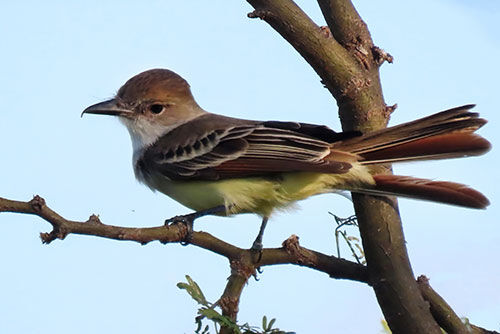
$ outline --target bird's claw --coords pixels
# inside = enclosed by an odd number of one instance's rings
[[[191,216],[190,218],[191,215],[178,215],[165,220],[164,225],[166,226],[175,224],[180,223],[186,224],[186,225],[190,223],[192,224],[193,220]]]
[[[192,214],[187,214],[189,215],[180,215],[172,217],[166,220],[165,221],[164,225],[167,226],[178,224],[183,224],[187,227],[187,232],[183,240],[180,241],[181,245],[185,246],[189,244],[192,238],[194,221],[196,217]]]

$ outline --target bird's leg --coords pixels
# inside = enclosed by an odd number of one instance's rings
[[[193,213],[184,215],[180,215],[172,217],[166,220],[165,221],[164,225],[176,224],[177,223],[182,223],[186,226],[188,231],[184,239],[180,244],[187,245],[192,237],[194,220],[207,215],[211,215],[219,213],[226,212],[226,205],[221,205],[215,207],[203,210],[197,211]]]
[[[264,216],[262,221],[259,232],[254,242],[253,243],[251,248],[252,250],[261,251],[263,247],[263,243],[262,243],[264,231],[266,227],[269,217]]]

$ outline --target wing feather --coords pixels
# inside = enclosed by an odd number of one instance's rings
[[[190,136],[179,144],[171,144],[174,140],[162,139],[161,145],[153,145],[142,156],[142,166],[152,166],[155,170],[171,180],[207,180],[255,176],[270,176],[277,173],[302,171],[311,172],[346,173],[352,166],[343,156],[339,157],[339,161],[335,161],[335,150],[331,150],[331,144],[308,134],[313,132],[312,125],[307,125],[305,133],[295,131],[289,128],[301,127],[299,123],[268,122],[264,123],[252,122],[248,124],[236,124],[229,126],[213,127],[208,131],[201,132],[196,136]],[[322,137],[330,139],[340,135],[325,127],[318,130]],[[280,127],[271,127],[276,123]]]

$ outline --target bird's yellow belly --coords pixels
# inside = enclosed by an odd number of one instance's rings
[[[169,181],[155,182],[154,187],[183,205],[197,211],[225,205],[227,209],[227,214],[242,213],[254,213],[264,216],[268,216],[276,209],[285,209],[295,202],[318,194],[330,192],[337,190],[352,190],[368,184],[374,184],[373,179],[365,166],[358,165],[345,174],[328,174],[303,172],[297,173],[285,173],[276,178],[260,178],[256,177],[215,181]]]

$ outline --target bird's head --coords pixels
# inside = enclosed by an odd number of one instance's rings
[[[134,149],[142,148],[153,143],[161,136],[178,126],[201,115],[206,112],[198,106],[191,93],[189,84],[180,76],[172,71],[164,69],[153,69],[141,73],[128,80],[118,91],[115,97],[109,100],[95,104],[85,109],[82,114],[93,114],[118,116],[123,123],[127,126],[132,138]]]

